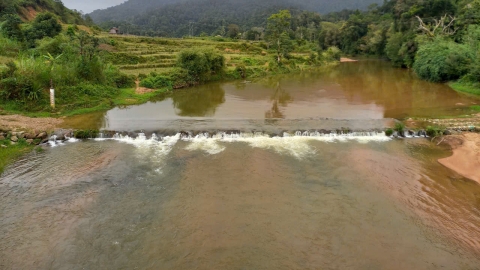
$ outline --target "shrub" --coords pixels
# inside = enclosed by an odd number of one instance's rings
[[[82,139],[95,138],[98,136],[99,132],[98,130],[78,130],[74,132],[74,137],[78,139]]]
[[[431,137],[435,137],[443,134],[443,129],[439,127],[433,126],[429,126],[426,128],[426,132],[427,136]]]
[[[469,47],[465,45],[458,44],[452,41],[446,41],[437,39],[420,47],[416,56],[416,60],[413,66],[414,71],[420,78],[434,82],[439,82],[458,79],[469,72],[469,68],[475,56]]]
[[[400,122],[397,122],[397,124],[396,122],[393,130],[398,132],[399,134],[403,134],[405,128],[405,124]]]
[[[207,80],[212,75],[217,74],[222,72],[225,65],[225,59],[223,55],[219,54],[212,50],[206,50],[191,49],[182,51],[179,55],[177,62],[177,66],[182,68],[186,70],[189,75],[193,77],[197,81],[203,81]]]
[[[392,130],[394,129],[388,128],[385,132],[386,136],[392,136],[394,131]]]
[[[241,78],[245,79],[247,75],[247,69],[245,65],[244,64],[240,64],[236,66],[235,71]]]
[[[160,75],[153,73],[151,75],[141,81],[140,86],[153,89],[167,88],[171,89],[173,87],[173,83],[171,78],[167,76]]]
[[[330,47],[324,52],[323,53],[322,60],[333,61],[339,61],[341,57],[341,50],[336,47]]]
[[[105,77],[108,85],[119,88],[125,88],[134,87],[135,85],[135,76],[131,75],[128,75],[120,72],[118,68],[112,65],[107,65],[104,72],[105,73]]]

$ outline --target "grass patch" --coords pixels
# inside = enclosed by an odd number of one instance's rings
[[[480,83],[470,83],[462,82],[456,81],[458,82],[453,82],[449,83],[449,86],[458,92],[465,93],[477,96],[480,96]]]
[[[124,106],[141,104],[145,103],[154,98],[158,96],[169,92],[170,90],[166,88],[164,88],[149,93],[141,94],[137,94],[134,89],[122,89],[120,95],[113,100],[113,104],[116,106]]]
[[[476,112],[480,112],[480,105],[473,105],[475,106],[470,106],[470,108],[471,110]]]
[[[19,142],[15,145],[11,145],[10,141],[8,140],[0,140],[0,145],[4,145],[8,147],[7,148],[1,147],[0,150],[0,175],[3,173],[6,167],[16,161],[18,158],[27,153],[33,149],[33,146],[29,145],[24,141],[26,140],[19,140]]]

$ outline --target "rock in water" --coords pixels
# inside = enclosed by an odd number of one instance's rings
[[[47,136],[46,132],[42,132],[36,136],[36,138],[43,139],[45,139]]]

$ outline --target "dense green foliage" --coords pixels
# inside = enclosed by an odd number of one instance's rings
[[[32,23],[25,30],[23,35],[28,43],[28,47],[35,47],[35,41],[42,39],[45,37],[50,37],[52,38],[58,35],[62,31],[62,27],[53,14],[49,13],[43,13],[38,15]]]
[[[330,46],[337,46],[345,53],[354,55],[361,54],[373,55],[388,58],[394,66],[412,68],[420,78],[436,82],[440,82],[461,79],[455,88],[462,91],[467,88],[470,93],[477,91],[473,90],[480,85],[480,0],[392,0],[387,2],[382,6],[371,6],[368,11],[343,12],[330,14],[321,18],[318,41],[320,47],[324,49]]]
[[[208,80],[212,76],[218,74],[222,72],[225,66],[225,60],[224,56],[219,54],[212,50],[202,50],[192,49],[190,50],[185,50],[181,52],[178,57],[177,65],[185,70],[190,77],[195,81],[204,81]]]
[[[84,31],[75,30],[75,27],[70,27],[66,33],[61,33],[62,28],[52,13],[39,14],[31,23],[22,25],[20,35],[5,35],[10,38],[0,37],[0,56],[10,59],[3,67],[0,64],[0,103],[12,110],[23,111],[41,111],[49,110],[49,89],[52,85],[56,90],[56,102],[60,110],[70,110],[85,107],[93,107],[118,95],[121,88],[134,86],[134,78],[120,73],[118,68],[106,62],[105,52],[100,50],[100,45],[109,41],[97,38]]]
[[[469,72],[470,66],[474,59],[474,54],[468,46],[456,43],[450,40],[435,40],[420,47],[417,53],[416,60],[413,66],[413,68],[420,78],[431,81],[438,82],[453,80],[458,79]]]

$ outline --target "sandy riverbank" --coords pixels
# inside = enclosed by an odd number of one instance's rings
[[[448,136],[444,138],[444,143],[449,144],[452,148],[454,154],[450,157],[437,160],[443,165],[453,170],[459,174],[465,177],[480,183],[480,134],[476,133],[463,133],[465,134]]]
[[[348,58],[342,57],[341,59],[340,57],[340,62],[343,62],[341,63],[346,62],[358,62],[358,60],[356,60]]]

